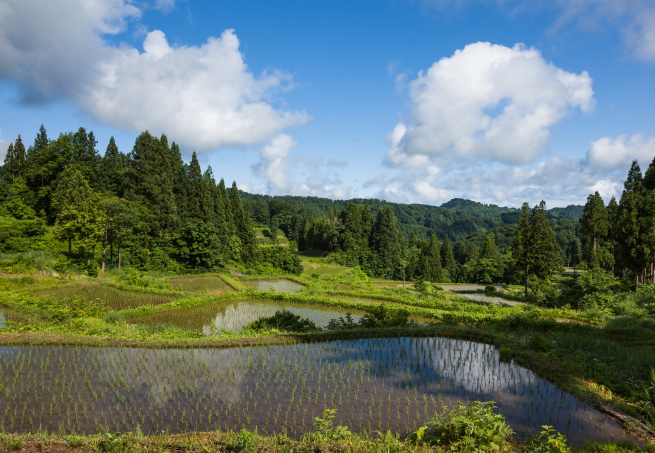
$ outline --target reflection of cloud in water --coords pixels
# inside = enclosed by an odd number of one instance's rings
[[[218,350],[196,349],[191,350],[177,349],[166,349],[154,350],[135,348],[106,348],[105,360],[110,366],[100,367],[100,375],[105,383],[112,388],[123,388],[123,393],[137,400],[151,401],[155,406],[162,408],[171,402],[191,384],[196,387],[204,383],[214,375],[226,373],[229,369],[230,381],[223,380],[217,395],[221,400],[232,404],[239,400],[245,372],[241,365],[241,359],[237,351],[229,349]]]

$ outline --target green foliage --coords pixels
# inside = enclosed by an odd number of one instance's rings
[[[286,332],[310,332],[319,330],[315,323],[310,320],[294,314],[287,310],[278,310],[273,316],[261,318],[249,324],[245,328],[245,330],[261,331],[274,329]]]
[[[314,417],[313,430],[303,436],[303,439],[310,440],[316,442],[336,442],[343,441],[352,437],[352,434],[346,426],[341,425],[333,426],[336,410],[337,409],[325,409],[321,417]]]
[[[145,288],[171,289],[170,283],[162,278],[154,278],[144,275],[134,268],[130,268],[120,276],[120,281],[121,281],[130,286]]]
[[[342,330],[358,328],[377,328],[400,327],[404,327],[409,325],[409,311],[403,308],[399,308],[389,309],[386,304],[382,304],[372,307],[366,307],[365,310],[367,312],[358,322],[354,322],[350,313],[346,313],[345,318],[341,317],[331,320],[327,326],[327,330]]]
[[[547,338],[542,335],[537,333],[532,335],[527,343],[529,347],[536,351],[541,352],[547,352],[552,349],[552,344]]]
[[[502,347],[500,348],[499,349],[499,360],[502,362],[510,362],[513,355],[513,351],[510,348],[506,347]]]
[[[509,438],[515,432],[505,422],[504,416],[494,413],[495,402],[491,401],[486,402],[474,401],[467,404],[463,404],[450,410],[444,407],[444,414],[438,414],[423,427],[412,434],[411,441],[416,444],[426,444],[436,446],[448,446],[453,450],[465,452],[481,452],[509,451]]]
[[[557,431],[551,426],[543,425],[542,430],[539,435],[529,438],[526,442],[530,449],[530,452],[539,453],[567,453],[571,451],[567,444],[567,440],[565,436]]]

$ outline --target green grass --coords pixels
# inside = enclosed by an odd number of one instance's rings
[[[217,295],[232,290],[220,277],[214,276],[189,276],[187,277],[182,277],[170,278],[167,280],[174,290],[192,292],[198,292],[209,293],[213,295]]]
[[[74,297],[81,297],[89,301],[99,301],[104,305],[116,311],[138,307],[146,305],[158,305],[172,302],[177,297],[169,295],[164,295],[127,291],[100,284],[86,284],[84,285],[71,285],[34,290],[30,291],[29,295],[40,298],[49,298],[60,299]]]

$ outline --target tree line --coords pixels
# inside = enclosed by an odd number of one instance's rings
[[[166,136],[156,137],[146,131],[138,136],[131,151],[127,154],[120,152],[112,136],[103,155],[99,154],[94,134],[82,128],[73,133],[62,133],[55,139],[49,138],[42,125],[33,144],[27,148],[20,136],[9,145],[2,169],[2,180],[0,184],[0,215],[5,219],[0,240],[0,252],[22,252],[35,246],[34,236],[41,238],[36,247],[60,252],[72,263],[103,270],[108,266],[120,268],[126,264],[144,269],[176,270],[189,269],[209,269],[233,262],[249,267],[267,265],[289,272],[300,272],[299,262],[288,247],[259,247],[257,243],[249,208],[241,201],[236,182],[227,190],[223,178],[217,183],[210,166],[203,172],[194,151],[189,163],[183,162],[179,146],[174,141],[170,145]]]
[[[598,192],[590,194],[585,205],[581,222],[583,237],[582,257],[589,268],[602,269],[614,275],[633,280],[635,289],[641,284],[649,282],[655,283],[655,158],[643,175],[637,160],[633,161],[624,184],[624,189],[619,201],[612,197],[607,205]]]

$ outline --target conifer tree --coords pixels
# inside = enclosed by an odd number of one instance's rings
[[[178,226],[177,208],[171,186],[170,154],[158,139],[146,131],[137,138],[133,149],[129,157],[129,166],[128,170],[129,186],[126,192],[126,197],[133,201],[141,201],[149,210],[153,216],[151,228],[152,233],[162,241],[165,234],[175,231]]]
[[[188,211],[183,207],[187,206],[189,198],[189,191],[188,168],[182,160],[181,152],[179,147],[174,141],[170,148],[170,155],[169,159],[171,171],[171,176],[172,188],[176,203],[179,208],[179,216],[181,223],[185,223],[188,218]]]
[[[608,234],[609,225],[608,218],[608,214],[603,200],[597,191],[589,196],[585,205],[583,215],[580,221],[581,227],[581,231],[585,239],[583,256],[585,260],[591,268],[596,268],[600,267],[599,253],[604,241]]]
[[[44,125],[42,124],[33,145],[28,150],[26,154],[26,179],[29,185],[35,190],[46,185],[46,175],[43,174],[43,161],[46,160],[44,154],[49,144],[49,140]]]
[[[189,220],[207,222],[208,220],[206,207],[207,196],[205,190],[205,186],[201,169],[195,152],[193,151],[191,161],[188,168],[188,198],[186,208],[186,214]]]
[[[480,254],[480,258],[485,259],[498,259],[498,254],[495,241],[492,235],[487,235],[482,250]]]
[[[423,247],[419,259],[419,266],[418,271],[423,280],[437,283],[438,282],[443,282],[444,278],[441,260],[440,247],[436,235],[431,235],[430,237]]]
[[[634,273],[636,291],[638,284],[644,281],[644,273],[651,255],[647,245],[642,215],[644,206],[644,195],[643,178],[637,160],[633,161],[626,180],[624,184],[624,188],[619,205],[619,216],[617,228],[618,241],[622,251],[623,265]]]
[[[529,204],[524,203],[522,207],[512,252],[513,257],[524,276],[525,296],[528,297],[528,281],[530,276],[534,275],[540,279],[546,279],[563,266],[560,249],[547,217],[546,205],[543,200],[539,205],[535,206],[530,214]]]
[[[101,182],[98,177],[98,169],[101,159],[96,149],[97,141],[92,131],[87,133],[84,127],[80,127],[76,133],[72,135],[72,154],[70,163],[75,165],[83,174],[92,187],[98,190],[101,189]]]
[[[101,190],[110,195],[123,197],[126,167],[126,156],[120,152],[116,144],[113,136],[111,136],[105,154],[100,160],[98,173],[100,182]]]
[[[233,215],[235,228],[240,241],[241,255],[241,260],[245,263],[252,264],[256,262],[258,257],[258,248],[253,223],[248,211],[242,206],[236,183],[234,181],[230,193],[230,201],[231,211]]]
[[[26,153],[24,144],[20,135],[18,137],[14,143],[10,143],[4,162],[2,169],[3,171],[3,178],[9,182],[13,182],[17,176],[22,176],[24,172]]]
[[[401,243],[399,233],[396,228],[394,215],[390,207],[384,206],[377,212],[376,219],[371,232],[370,241],[370,247],[376,258],[377,275],[388,277],[392,277],[397,266],[399,266],[401,257]]]
[[[454,255],[452,244],[447,234],[441,247],[441,260],[442,266],[445,272],[444,279],[452,281],[454,280],[457,272],[457,264],[455,260]]]

